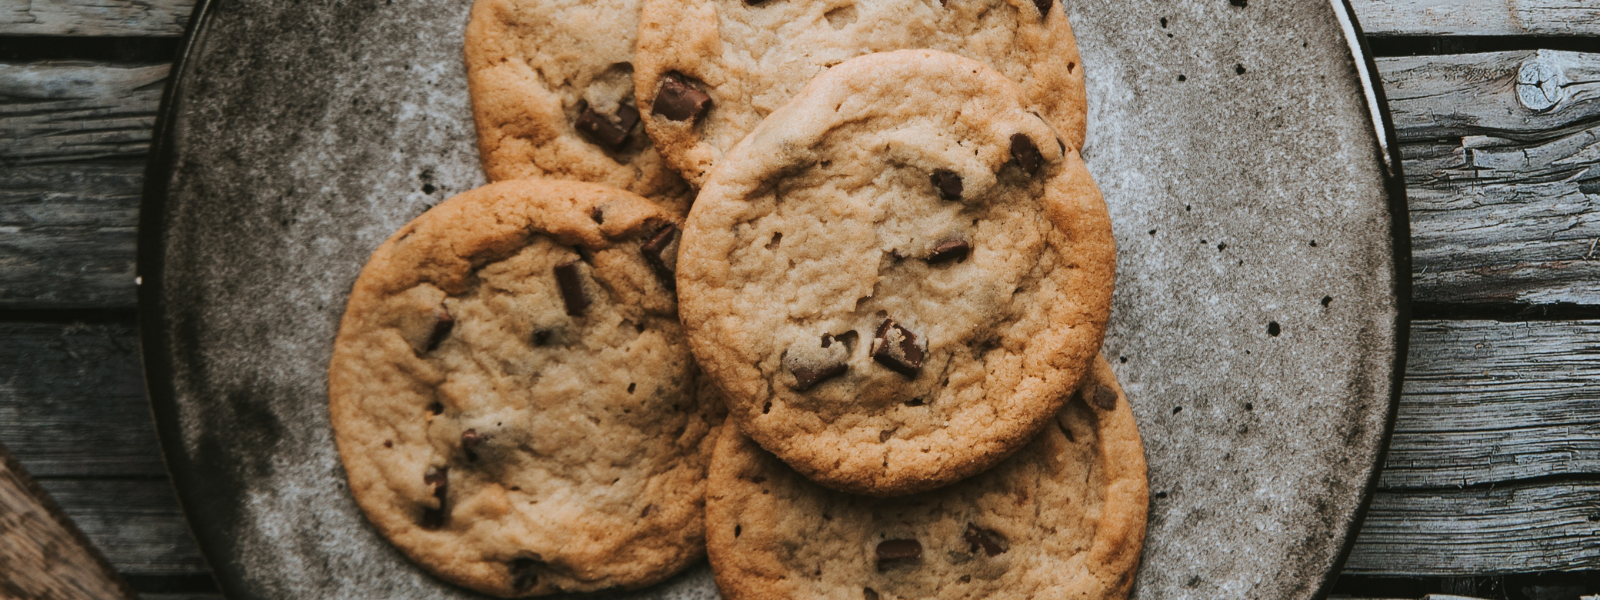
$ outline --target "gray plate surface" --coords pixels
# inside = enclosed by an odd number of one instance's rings
[[[1065,4],[1079,38],[1090,84],[1090,136],[1084,154],[1111,207],[1119,247],[1117,292],[1106,351],[1133,401],[1150,463],[1151,518],[1137,598],[1309,598],[1325,591],[1359,523],[1388,436],[1404,343],[1406,236],[1404,216],[1364,55],[1348,41],[1347,7],[1324,0],[1253,1],[1071,0]],[[165,108],[140,227],[141,318],[151,394],[168,460],[193,527],[225,591],[233,598],[449,598],[474,596],[422,573],[374,533],[349,496],[328,423],[325,368],[348,291],[369,253],[392,231],[443,199],[481,184],[460,50],[469,0],[379,1],[211,0],[203,5]],[[703,565],[658,588],[620,598],[716,598]]]

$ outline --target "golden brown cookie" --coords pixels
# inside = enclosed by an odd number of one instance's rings
[[[702,555],[704,474],[722,411],[719,401],[696,392],[696,371],[678,322],[670,282],[677,228],[668,214],[638,195],[600,185],[550,180],[519,180],[492,184],[450,198],[403,227],[375,251],[352,289],[329,369],[330,414],[352,493],[375,528],[414,561],[446,580],[489,594],[506,597],[649,585],[687,566]]]
[[[664,164],[645,133],[633,95],[633,58],[641,0],[476,0],[466,34],[465,57],[482,164],[489,178],[495,181],[525,178],[555,178],[603,183],[645,196],[682,217],[693,197],[688,185]]]
[[[1085,138],[1086,106],[1083,75],[1077,46],[1063,9],[1052,0],[833,0],[811,1],[771,0],[644,0],[635,76],[636,92],[647,129],[666,160],[697,187],[726,152],[817,75],[847,59],[873,52],[926,48],[958,54],[987,64],[1020,85],[1028,104],[1059,132],[1069,149],[1080,149]]]
[[[1093,378],[1032,442],[991,470],[951,486],[906,497],[883,500],[830,491],[807,480],[730,426],[722,432],[711,467],[707,505],[708,549],[718,585],[727,600],[829,599],[834,600],[924,600],[1062,598],[1089,600],[1122,599],[1128,595],[1141,553],[1147,510],[1146,468],[1140,440],[1130,408],[1104,359],[1098,359]]]
[[[1083,378],[1102,343],[1112,292],[1115,251],[1107,210],[1081,159],[1037,116],[1023,91],[999,73],[969,59],[927,49],[862,56],[835,66],[771,116],[725,158],[702,191],[685,228],[678,278],[682,316],[697,360],[725,395],[731,415],[748,435],[806,476],[838,490],[882,496],[912,493],[948,484],[993,466],[1044,427]]]

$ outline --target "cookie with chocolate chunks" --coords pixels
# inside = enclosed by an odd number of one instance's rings
[[[877,499],[832,491],[809,481],[730,426],[723,431],[714,454],[707,491],[707,535],[709,556],[722,597],[731,600],[841,599],[934,600],[1053,598],[1108,600],[1127,598],[1138,563],[1145,531],[1148,496],[1143,450],[1130,407],[1105,360],[1097,358],[1091,379],[1051,420],[1051,424],[1015,454],[988,471],[948,487],[894,499]],[[1111,402],[1093,402],[1099,390],[1110,396]]]
[[[702,185],[718,161],[759,123],[822,72],[850,58],[875,52],[925,48],[959,54],[989,65],[1020,85],[1031,105],[1058,132],[1067,148],[1080,149],[1085,137],[1086,107],[1083,70],[1076,43],[1062,6],[1050,0],[848,0],[752,2],[748,0],[643,0],[635,74],[636,92],[644,126],[667,161],[694,185]]]
[[[353,286],[329,368],[330,414],[351,492],[375,528],[416,563],[446,580],[480,592],[505,597],[645,586],[664,579],[702,557],[704,476],[723,410],[695,368],[677,317],[675,296],[663,275],[661,235],[679,231],[669,213],[634,193],[595,184],[548,180],[498,182],[458,195],[404,226],[377,249]]]
[[[555,178],[602,183],[641,194],[681,216],[687,212],[692,196],[689,187],[660,157],[647,136],[633,89],[634,54],[641,0],[475,0],[466,33],[465,60],[482,165],[490,179]]]
[[[684,229],[678,272],[681,312],[696,358],[725,394],[732,418],[756,441],[807,476],[839,490],[882,496],[912,493],[948,484],[988,468],[1019,447],[1046,424],[1083,377],[1101,345],[1110,308],[1115,252],[1107,209],[1078,153],[1055,143],[1055,133],[1016,84],[974,60],[929,50],[909,50],[852,58],[820,76],[733,149],[707,182]]]

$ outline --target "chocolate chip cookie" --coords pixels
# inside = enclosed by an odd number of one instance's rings
[[[1080,149],[1085,137],[1086,110],[1083,72],[1076,43],[1062,7],[1052,0],[826,0],[817,2],[728,0],[644,0],[635,77],[636,92],[645,125],[666,160],[696,186],[702,185],[711,169],[737,142],[817,75],[843,61],[863,54],[911,48],[926,48],[959,54],[990,65],[1021,86],[1030,105],[1059,132],[1068,148]]]
[[[681,569],[702,555],[704,474],[721,416],[720,402],[697,391],[695,368],[678,322],[671,278],[679,230],[668,214],[640,196],[605,186],[566,181],[517,180],[492,184],[455,196],[403,227],[376,250],[354,284],[329,367],[330,416],[352,493],[374,527],[413,560],[442,578],[475,590],[504,597],[645,586]]]
[[[482,165],[492,181],[525,178],[558,178],[602,183],[639,193],[680,215],[686,214],[692,196],[689,187],[657,154],[643,128],[633,92],[633,65],[640,0],[476,0],[466,34],[465,55]]]
[[[730,426],[722,432],[711,467],[707,504],[708,549],[718,586],[727,600],[826,599],[850,600],[1067,598],[1089,600],[1126,598],[1141,555],[1147,508],[1146,467],[1134,417],[1105,360],[1096,360],[1093,377],[1029,444],[991,470],[946,488],[886,501],[830,491],[808,481]]]
[[[839,490],[884,496],[928,490],[985,470],[1025,443],[1051,419],[1079,383],[1102,342],[1110,307],[1115,251],[1106,206],[1077,153],[1060,140],[1017,85],[977,61],[927,49],[862,56],[833,67],[770,116],[728,155],[704,186],[685,228],[678,278],[681,312],[697,360],[726,395],[730,414],[748,435],[806,476]]]

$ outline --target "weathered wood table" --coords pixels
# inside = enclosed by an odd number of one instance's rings
[[[1442,593],[1489,598],[1572,598],[1600,593],[1600,360],[1600,106],[1600,2],[1593,0],[1362,0],[1353,3],[1376,54],[1402,147],[1411,214],[1414,296],[1410,357],[1396,429],[1378,491],[1334,595],[1406,598]],[[143,390],[134,315],[135,231],[143,167],[159,98],[192,0],[0,0],[0,440],[132,587],[146,598],[216,598],[216,586],[184,523],[161,460]]]

